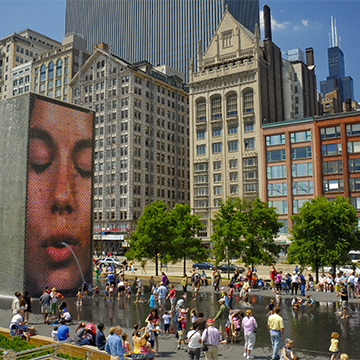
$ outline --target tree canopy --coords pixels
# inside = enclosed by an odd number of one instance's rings
[[[200,261],[207,259],[206,249],[201,246],[201,239],[196,237],[203,226],[198,216],[190,214],[190,205],[176,204],[173,210],[169,210],[166,204],[161,201],[156,201],[145,207],[143,215],[138,220],[135,230],[132,234],[129,241],[130,249],[126,254],[128,259],[136,259],[140,261],[144,258],[154,260],[156,265],[156,275],[158,275],[158,259],[160,258],[163,263],[174,263],[184,259],[184,265],[187,258]]]
[[[236,257],[241,257],[245,263],[253,266],[260,264],[272,265],[275,261],[279,251],[279,247],[275,242],[275,237],[282,224],[277,221],[278,216],[273,207],[268,207],[267,203],[263,202],[258,198],[252,201],[247,199],[242,200],[238,198],[234,200],[228,198],[225,202],[221,202],[219,210],[214,216],[212,220],[214,227],[214,232],[211,237],[214,248],[214,254],[219,262],[225,260],[229,263],[231,258]]]
[[[298,214],[292,216],[293,226],[291,233],[291,238],[292,242],[288,250],[288,258],[289,262],[298,262],[301,266],[310,265],[316,272],[316,280],[318,280],[318,271],[320,266],[331,265],[335,270],[337,265],[342,265],[349,261],[348,252],[353,249],[358,249],[360,245],[356,210],[351,206],[348,199],[339,196],[331,202],[324,197],[318,197],[304,203],[300,209]]]

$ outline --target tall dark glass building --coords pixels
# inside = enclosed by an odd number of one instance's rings
[[[344,102],[348,97],[354,100],[353,81],[352,76],[345,76],[345,71],[344,54],[342,50],[337,46],[328,48],[328,59],[329,75],[326,80],[320,82],[321,92],[324,96],[334,90],[334,80],[335,80],[341,96],[341,100]]]
[[[132,62],[146,60],[155,65],[161,65],[165,64],[185,74],[188,72],[189,58],[196,58],[197,42],[201,40],[203,48],[206,48],[222,17],[226,6],[234,18],[254,33],[255,24],[259,22],[259,0],[66,0],[65,34],[73,33],[82,35],[86,38],[89,51],[95,43],[106,42],[110,44],[112,53]]]

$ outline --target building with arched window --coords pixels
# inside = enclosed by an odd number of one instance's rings
[[[284,120],[283,108],[281,52],[268,38],[261,42],[258,27],[253,34],[226,11],[207,49],[204,53],[200,44],[198,48],[197,68],[191,63],[189,73],[190,101],[190,174],[191,206],[195,214],[200,214],[205,227],[202,236],[205,243],[209,241],[212,231],[211,219],[218,210],[222,199],[239,197],[254,198],[262,195],[262,187],[258,185],[262,171],[260,159],[261,124],[265,122],[275,122]]]
[[[68,90],[68,84],[72,78],[91,55],[86,51],[86,40],[74,35],[63,38],[62,46],[54,48],[50,51],[44,52],[36,56],[33,61],[32,72],[32,91],[50,97],[65,101],[70,101]]]

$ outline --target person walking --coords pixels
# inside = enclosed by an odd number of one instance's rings
[[[270,277],[271,289],[272,287],[271,291],[274,292],[275,292],[275,283],[276,273],[277,275],[276,270],[274,266],[273,265],[270,271]]]
[[[272,354],[272,360],[274,360],[278,358],[278,354],[280,347],[280,341],[283,337],[284,333],[284,325],[283,318],[279,315],[280,311],[280,307],[275,307],[274,310],[274,314],[270,315],[268,318],[268,327],[270,334],[272,346],[273,353]]]
[[[202,344],[201,334],[198,329],[198,328],[193,325],[193,329],[191,330],[187,333],[188,347],[188,354],[189,360],[198,360],[200,359],[201,351],[201,342]]]
[[[122,333],[122,330],[120,326],[118,326],[120,325],[116,326],[114,330],[114,334],[109,336],[106,343],[105,347],[105,351],[111,356],[111,360],[123,360],[124,358],[123,353],[124,355],[124,349],[122,345],[122,341],[120,337]]]
[[[208,360],[218,360],[218,346],[221,340],[221,336],[219,331],[215,326],[214,328],[214,323],[213,319],[208,319],[206,323],[207,327],[204,331],[202,335],[202,343],[207,346],[207,350],[205,352],[205,359]]]
[[[183,295],[187,295],[187,288],[188,282],[188,278],[186,273],[184,273],[182,281],[181,280],[181,285],[183,289]]]
[[[256,321],[254,317],[252,316],[252,312],[249,308],[246,312],[246,316],[243,318],[242,323],[242,327],[244,331],[244,337],[245,341],[244,348],[244,352],[243,356],[247,358],[247,359],[251,359],[254,358],[251,354],[251,350],[253,350],[255,343],[256,337],[255,332],[258,326]]]
[[[229,307],[225,305],[225,299],[221,298],[219,301],[220,306],[218,311],[213,320],[215,322],[218,318],[220,322],[220,330],[222,338],[222,343],[227,343],[227,339],[226,324],[228,320],[229,314]]]
[[[304,276],[300,271],[299,277],[300,287],[301,295],[304,296],[305,296],[305,289],[306,281]]]

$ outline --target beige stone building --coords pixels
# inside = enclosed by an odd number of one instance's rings
[[[32,66],[31,87],[32,91],[39,94],[65,101],[70,101],[68,89],[68,84],[72,78],[91,55],[86,51],[86,40],[75,35],[69,35],[62,40],[62,45],[48,51],[41,53],[34,57]]]
[[[8,98],[12,96],[12,81],[11,73],[13,69],[18,66],[29,62],[31,63],[34,57],[44,52],[50,51],[57,47],[61,46],[61,43],[49,38],[46,36],[29,29],[22,30],[23,31],[9,35],[0,39],[0,100]]]
[[[190,172],[191,206],[194,213],[201,215],[201,219],[206,226],[203,235],[204,243],[208,242],[212,232],[212,224],[210,220],[218,210],[220,201],[228,197],[253,198],[263,196],[259,181],[263,176],[264,169],[260,166],[261,162],[261,123],[283,121],[281,52],[271,41],[270,10],[264,7],[265,21],[265,40],[261,42],[257,26],[254,34],[234,19],[227,10],[204,54],[201,48],[198,49],[198,72],[193,71],[194,65],[190,64],[189,82],[190,98]]]
[[[94,230],[95,248],[99,249],[97,240],[120,241],[132,230],[135,222],[141,216],[145,206],[156,200],[162,200],[172,208],[177,203],[189,203],[190,195],[189,172],[189,102],[188,93],[181,79],[171,73],[169,69],[159,71],[146,61],[133,64],[111,54],[98,46],[82,68],[74,77],[70,83],[73,103],[93,109],[96,113],[95,123],[94,190]]]

